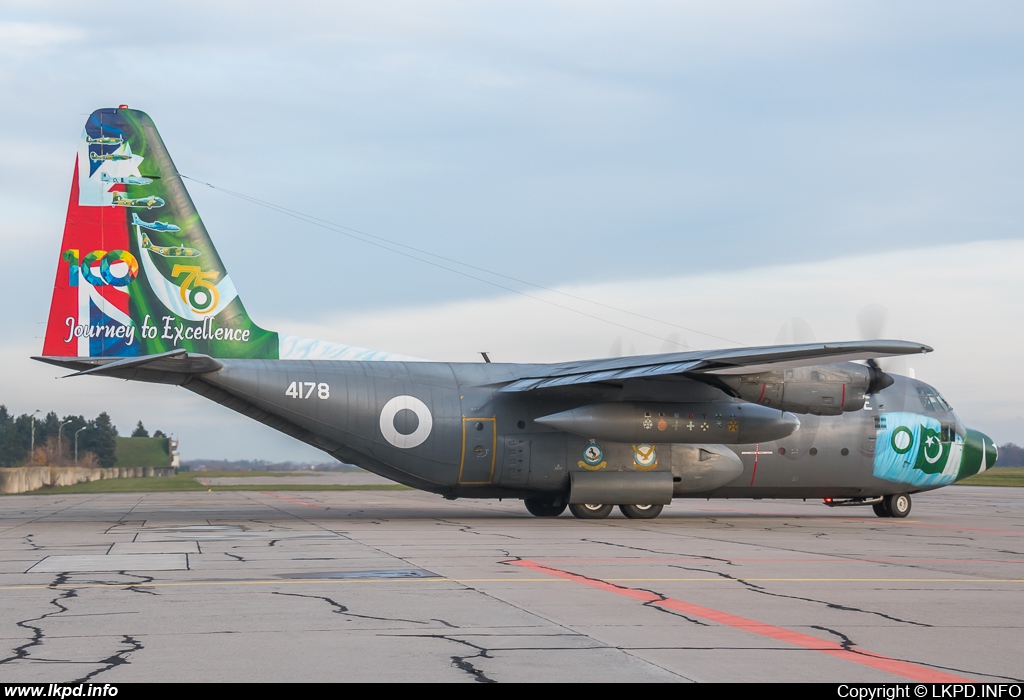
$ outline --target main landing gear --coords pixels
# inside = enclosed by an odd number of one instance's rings
[[[538,517],[557,517],[565,511],[567,504],[565,496],[553,496],[551,497],[546,497],[528,498],[524,499],[524,503],[529,513]]]
[[[609,504],[569,504],[569,509],[573,516],[582,519],[601,519],[605,518],[611,513],[613,506]]]
[[[631,519],[654,519],[660,515],[664,507],[663,505],[620,505],[619,507],[624,516]]]
[[[567,506],[574,517],[582,519],[603,519],[610,515],[614,506],[610,504],[567,504],[564,496],[525,498],[524,503],[529,513],[538,517],[556,517],[562,514]],[[664,505],[642,504],[628,504],[618,506],[624,516],[630,519],[653,519],[659,516],[663,510]]]

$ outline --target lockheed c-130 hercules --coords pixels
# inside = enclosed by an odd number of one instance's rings
[[[905,517],[910,509],[910,495],[949,484],[993,466],[997,450],[988,436],[965,427],[938,392],[922,381],[883,372],[875,359],[931,351],[927,345],[891,339],[696,351],[547,364],[455,363],[435,362],[268,331],[256,325],[248,315],[149,115],[123,106],[92,113],[81,136],[42,356],[35,359],[94,375],[179,385],[349,462],[405,485],[453,498],[517,498],[535,516],[558,516],[568,507],[579,518],[603,518],[616,506],[629,518],[655,518],[673,498],[819,498],[831,505],[871,505],[880,517]],[[165,223],[149,225],[117,203],[129,199],[149,202]],[[188,258],[168,254],[188,249]]]

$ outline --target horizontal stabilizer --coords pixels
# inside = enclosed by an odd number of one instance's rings
[[[34,359],[77,371],[65,377],[72,377],[93,374],[103,376],[123,376],[126,371],[141,370],[177,375],[190,375],[203,374],[219,370],[223,366],[220,362],[206,355],[191,353],[184,349],[180,348],[165,353],[125,358],[96,358],[34,357]]]

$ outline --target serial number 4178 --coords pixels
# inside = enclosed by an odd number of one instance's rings
[[[317,399],[328,399],[330,396],[330,388],[327,383],[323,383],[295,381],[290,383],[284,395],[298,399],[310,399],[316,391]]]

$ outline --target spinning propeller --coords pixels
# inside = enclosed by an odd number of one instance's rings
[[[879,304],[870,304],[861,309],[856,316],[861,339],[870,340],[881,338],[888,314],[887,309]],[[895,381],[893,377],[883,371],[876,359],[868,359],[865,363],[870,371],[870,380],[867,393],[872,395],[892,385]]]

